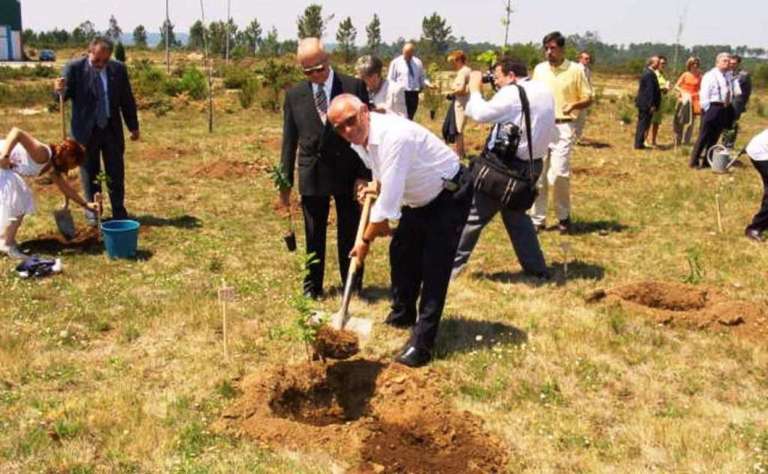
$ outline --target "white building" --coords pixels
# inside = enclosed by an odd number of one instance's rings
[[[21,39],[22,26],[21,17],[21,6],[19,0],[0,0],[0,61],[6,61],[11,60],[22,61],[24,56]]]

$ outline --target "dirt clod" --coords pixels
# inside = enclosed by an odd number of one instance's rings
[[[318,329],[313,346],[317,354],[326,358],[342,360],[351,357],[359,352],[359,344],[358,337],[353,332],[346,330],[337,330],[325,324]]]

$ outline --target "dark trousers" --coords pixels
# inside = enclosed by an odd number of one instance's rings
[[[644,144],[646,135],[650,127],[653,114],[650,109],[638,109],[638,119],[635,136],[635,140],[634,145],[635,149],[640,149],[644,148]]]
[[[101,129],[96,126],[86,146],[86,161],[80,168],[81,184],[87,201],[92,201],[95,193],[103,191],[97,178],[100,173],[102,159],[107,179],[107,184],[112,211],[112,217],[116,219],[123,219],[127,217],[127,213],[124,203],[125,190],[124,185],[124,146],[121,141],[109,127]]]
[[[761,204],[761,208],[753,218],[752,223],[746,228],[749,230],[753,229],[761,232],[768,229],[768,161],[758,161],[752,160],[753,165],[758,172],[762,180],[764,188],[764,192]]]
[[[444,191],[428,205],[418,208],[403,207],[401,219],[390,246],[390,252],[393,310],[398,319],[411,315],[417,320],[412,332],[410,343],[418,348],[431,351],[434,346],[445,302],[454,258],[462,230],[467,219],[472,199],[472,187],[468,183],[456,192]],[[416,311],[418,299],[418,314]]]
[[[314,254],[315,263],[309,266],[309,271],[303,283],[304,292],[315,297],[320,296],[323,291],[323,286],[325,262],[327,225],[330,207],[330,196],[302,196],[301,200],[305,226],[306,248],[307,254]],[[339,265],[342,287],[345,283],[350,260],[348,256],[353,247],[360,218],[360,207],[351,195],[333,195],[336,209],[337,225],[337,244]],[[358,290],[363,273],[361,268],[356,279]]]
[[[702,160],[701,166],[708,166],[705,154],[707,153],[709,149],[717,143],[725,126],[729,125],[733,114],[729,114],[727,109],[721,104],[711,104],[707,111],[702,116],[699,136],[692,152],[689,163],[691,167],[698,167],[700,159]]]
[[[412,120],[416,113],[418,108],[419,102],[419,91],[405,91],[405,99],[408,118]]]

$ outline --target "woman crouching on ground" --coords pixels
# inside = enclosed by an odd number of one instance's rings
[[[22,259],[26,257],[17,247],[16,236],[25,215],[32,213],[36,210],[32,191],[24,178],[41,176],[50,171],[50,177],[64,195],[86,209],[97,210],[99,206],[95,203],[88,203],[65,181],[65,176],[68,171],[81,165],[85,159],[85,153],[83,147],[73,140],[67,139],[59,144],[46,145],[21,129],[13,128],[4,140],[0,140],[0,253],[4,253],[13,258]]]

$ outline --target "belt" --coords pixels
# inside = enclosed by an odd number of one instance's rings
[[[710,102],[710,106],[713,105],[717,105],[722,106],[726,105],[722,102]]]
[[[566,118],[568,119],[557,119],[556,118],[555,123],[558,124],[570,123],[574,121],[574,119],[570,118]]]

